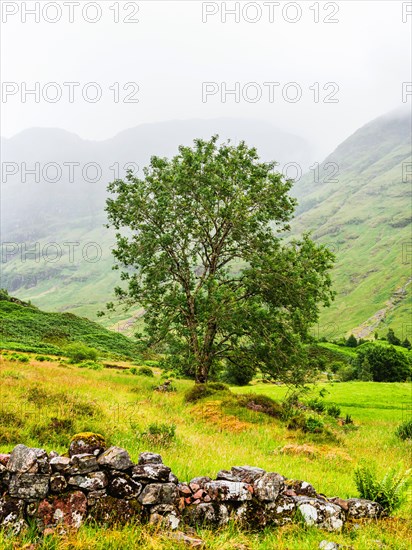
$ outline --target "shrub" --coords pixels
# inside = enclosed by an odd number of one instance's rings
[[[212,395],[218,392],[223,391],[228,392],[230,391],[225,384],[217,383],[211,383],[207,384],[196,384],[186,392],[184,398],[185,402],[195,402],[199,400]]]
[[[147,431],[141,433],[140,437],[145,440],[150,444],[166,446],[172,443],[175,438],[176,430],[176,425],[172,424],[160,423],[153,423],[148,426]]]
[[[98,351],[94,348],[92,348],[84,344],[80,343],[73,343],[66,347],[66,353],[72,363],[78,363],[82,361],[86,361],[88,360],[92,361],[96,361],[98,357]]]
[[[104,367],[103,366],[101,363],[89,360],[87,361],[83,361],[78,364],[79,368],[85,368],[93,370],[103,370]]]
[[[305,432],[316,433],[320,433],[323,431],[324,425],[322,421],[318,418],[311,416],[309,416],[306,420],[303,429]]]
[[[328,415],[334,418],[338,418],[339,417],[341,413],[341,408],[334,404],[332,404],[328,406],[326,410]]]
[[[154,374],[151,368],[146,366],[142,366],[138,369],[137,373],[138,375],[143,376],[150,377],[154,377]]]
[[[255,367],[242,365],[242,366],[232,363],[228,363],[222,375],[222,379],[226,382],[231,385],[240,386],[244,386],[248,385],[255,375],[256,371]]]
[[[381,505],[386,513],[390,514],[399,508],[405,502],[410,482],[410,469],[403,473],[394,468],[390,469],[385,475],[381,481],[378,481],[375,471],[366,465],[357,468],[354,473],[354,478],[360,497],[377,502]]]
[[[254,411],[263,413],[269,416],[276,418],[282,418],[284,413],[283,406],[269,397],[264,395],[256,394],[246,394],[248,395],[239,396],[238,399],[239,404],[244,407]]]
[[[324,412],[326,408],[326,404],[324,402],[317,398],[308,401],[307,404],[309,408],[319,413],[323,413]]]
[[[412,420],[408,420],[399,425],[395,432],[396,436],[403,440],[412,439]]]
[[[340,381],[345,382],[350,381],[356,379],[357,375],[357,373],[356,368],[352,365],[343,365],[339,370],[337,374]]]

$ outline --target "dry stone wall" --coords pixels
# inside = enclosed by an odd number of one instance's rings
[[[106,449],[103,438],[97,434],[80,434],[73,439],[66,457],[52,451],[48,454],[46,450],[17,445],[10,454],[0,454],[0,527],[18,534],[26,527],[29,520],[34,520],[40,530],[47,533],[79,528],[82,523],[91,520],[102,525],[120,524],[134,521],[160,523],[166,528],[173,529],[187,525],[223,526],[233,518],[245,527],[262,528],[269,525],[280,526],[295,521],[301,521],[329,531],[340,531],[347,520],[376,519],[383,515],[382,507],[375,502],[359,499],[328,498],[320,494],[307,482],[288,479],[278,473],[268,472],[256,467],[244,466],[219,471],[214,481],[208,477],[197,477],[188,482],[180,482],[158,454],[147,452],[141,453],[137,464],[133,463],[127,451],[115,446]]]

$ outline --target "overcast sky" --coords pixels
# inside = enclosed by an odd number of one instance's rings
[[[411,81],[411,39],[412,3],[393,0],[322,2],[204,2],[196,0],[176,1],[72,1],[48,2],[18,2],[2,0],[1,76],[3,82],[1,135],[9,137],[30,126],[59,127],[93,140],[109,138],[123,129],[144,123],[188,118],[241,117],[271,121],[277,126],[307,139],[324,156],[361,125],[388,111],[402,106],[402,83]],[[39,96],[25,95],[24,89],[36,89]],[[237,10],[237,15],[225,14],[225,8]],[[25,12],[37,8],[37,18]],[[237,92],[225,95],[225,87]]]

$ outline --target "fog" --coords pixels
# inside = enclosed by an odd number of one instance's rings
[[[314,158],[321,159],[363,124],[384,113],[411,103],[411,37],[412,3],[395,1],[285,2],[119,1],[81,2],[2,2],[1,71],[2,75],[1,135],[8,138],[30,127],[62,128],[90,140],[106,140],[125,129],[147,123],[176,120],[228,118],[265,121],[310,143]]]

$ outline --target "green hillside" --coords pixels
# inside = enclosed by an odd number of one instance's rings
[[[337,295],[334,304],[322,314],[319,326],[319,334],[333,337],[352,332],[362,337],[368,337],[375,329],[382,335],[390,325],[398,334],[406,338],[410,321],[411,287],[408,283],[411,279],[410,183],[403,173],[405,165],[411,162],[410,129],[409,116],[384,116],[366,125],[346,140],[324,161],[319,170],[320,178],[317,183],[312,172],[295,185],[294,190],[300,204],[293,226],[293,233],[312,230],[314,239],[327,245],[336,255],[336,264],[333,275]],[[328,178],[335,166],[339,167],[339,174]]]
[[[71,313],[49,313],[42,311],[30,304],[11,297],[1,290],[0,297],[0,348],[59,354],[63,354],[67,345],[76,342],[85,344],[98,350],[105,356],[131,359],[138,356],[138,351],[136,345],[132,340],[121,334],[106,329],[100,325],[85,318],[78,317]]]

